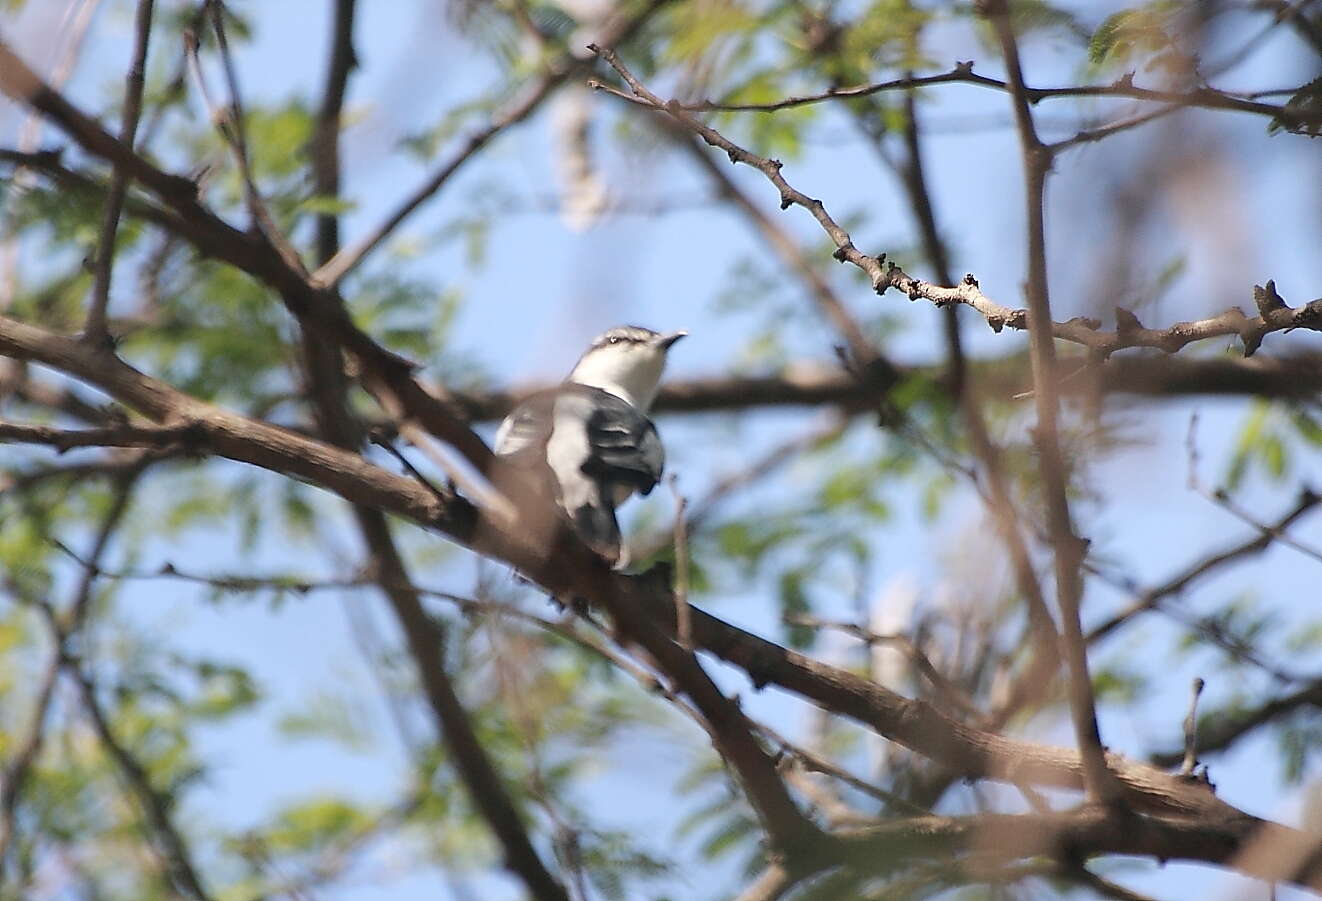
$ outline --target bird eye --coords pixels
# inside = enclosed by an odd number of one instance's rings
[[[608,339],[609,344],[618,344],[622,339],[617,336],[613,336]]]

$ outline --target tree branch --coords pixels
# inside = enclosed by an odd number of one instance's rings
[[[1245,95],[1221,91],[1205,86],[1187,91],[1176,91],[1142,88],[1134,85],[1131,72],[1109,85],[1083,85],[1048,88],[1024,87],[1023,92],[1029,103],[1034,105],[1045,99],[1072,97],[1116,97],[1171,104],[1180,107],[1195,107],[1264,115],[1279,120],[1292,130],[1322,123],[1322,114],[1307,110],[1293,111],[1282,106],[1258,102]],[[1008,93],[1014,93],[1013,80],[1004,81],[975,73],[973,61],[957,62],[950,71],[935,75],[908,77],[867,85],[830,89],[815,94],[791,97],[767,103],[723,103],[708,101],[678,104],[677,108],[686,112],[727,111],[771,112],[825,101],[866,97],[880,92],[901,91],[952,83],[969,84]],[[606,88],[626,100],[638,103],[638,98]]]
[[[197,901],[209,901],[209,896],[199,877],[187,843],[175,827],[170,815],[170,801],[153,787],[149,774],[137,759],[114,735],[96,696],[95,688],[87,675],[77,663],[71,661],[64,667],[72,676],[79,690],[85,710],[98,737],[142,811],[171,880],[184,895]]]
[[[491,140],[507,128],[525,120],[566,80],[583,70],[585,63],[567,51],[552,62],[538,80],[531,84],[514,103],[495,115],[486,125],[470,134],[456,153],[408,196],[380,224],[319,267],[312,275],[312,284],[322,288],[334,288],[373,251],[381,245],[409,216],[438,192],[454,174]],[[610,46],[626,41],[649,17],[670,0],[649,0],[638,12],[618,15],[603,29],[600,40]]]
[[[96,257],[92,298],[83,332],[90,341],[104,341],[107,337],[106,319],[115,255],[115,238],[128,187],[128,174],[122,167],[116,166],[106,202]],[[133,54],[126,80],[125,97],[121,120],[120,141],[129,148],[133,148],[141,115],[145,76],[145,68],[155,0],[139,0],[135,20],[135,40]]]
[[[1321,502],[1322,498],[1310,491],[1304,491],[1294,506],[1274,523],[1254,537],[1206,556],[1190,564],[1165,581],[1142,592],[1124,609],[1091,628],[1087,633],[1086,641],[1091,644],[1101,641],[1134,617],[1159,606],[1165,598],[1182,593],[1188,586],[1201,578],[1243,558],[1261,553],[1271,546],[1278,536]]]
[[[1069,673],[1070,709],[1084,765],[1086,788],[1090,801],[1111,805],[1119,802],[1120,792],[1108,769],[1098,729],[1092,685],[1082,631],[1080,609],[1084,589],[1080,568],[1086,553],[1086,542],[1075,533],[1068,498],[1069,475],[1059,440],[1057,422],[1060,410],[1057,386],[1059,381],[1049,298],[1045,238],[1045,184],[1052,158],[1038,137],[1023,79],[1018,47],[1005,0],[984,0],[978,11],[990,21],[998,37],[1007,68],[1020,142],[1026,191],[1027,249],[1030,344],[1037,422],[1033,433],[1045,495],[1048,531],[1053,550],[1057,601],[1060,609],[1062,649]]]
[[[891,286],[905,292],[911,300],[925,298],[940,306],[952,303],[965,303],[979,312],[996,332],[1007,326],[1016,329],[1030,329],[1030,311],[1005,307],[984,295],[973,275],[966,275],[957,287],[944,287],[914,279],[883,255],[874,257],[863,254],[854,245],[850,236],[830,215],[821,201],[794,189],[781,174],[782,162],[760,157],[735,144],[688,113],[680,103],[664,101],[648,90],[619,60],[614,51],[592,46],[620,75],[634,92],[633,98],[613,88],[609,92],[669,116],[698,135],[708,144],[726,152],[732,162],[740,162],[760,170],[779,191],[782,210],[797,205],[808,210],[835,244],[834,259],[853,264],[867,274],[875,292],[882,295]],[[1152,346],[1172,353],[1190,342],[1223,335],[1238,335],[1244,343],[1245,357],[1254,354],[1266,333],[1298,328],[1322,331],[1322,298],[1297,308],[1287,307],[1277,293],[1272,280],[1263,287],[1255,287],[1254,296],[1261,315],[1250,319],[1237,308],[1204,320],[1177,323],[1164,330],[1145,329],[1130,311],[1117,308],[1117,331],[1102,332],[1098,321],[1079,317],[1062,323],[1044,319],[1040,327],[1054,337],[1082,345],[1102,359],[1121,349]],[[1034,152],[1043,156],[1041,166],[1049,166],[1050,152],[1039,141]],[[601,82],[592,81],[594,88],[607,89]]]
[[[558,597],[586,597],[609,611],[622,635],[644,646],[693,701],[717,734],[717,744],[768,815],[774,843],[802,847],[801,815],[785,793],[769,755],[754,741],[743,713],[717,691],[690,655],[678,665],[674,657],[684,652],[673,642],[674,606],[668,582],[613,573],[585,549],[567,546],[547,557],[529,557],[523,544],[506,540],[495,530],[477,530],[472,510],[443,508],[434,495],[414,480],[387,473],[353,455],[305,437],[217,409],[190,398],[73,339],[60,338],[0,317],[0,354],[36,360],[93,382],[126,403],[164,420],[193,420],[212,452],[310,481],[351,500],[387,510],[442,532],[485,555],[506,560]],[[806,658],[692,608],[694,644],[747,671],[756,685],[777,684],[827,709],[860,722],[967,777],[1079,788],[1082,774],[1078,752],[1009,739],[954,722],[924,702],[905,699],[868,680]],[[1134,807],[1175,813],[1200,823],[1244,816],[1203,787],[1188,784],[1165,772],[1111,755],[1110,764]],[[807,839],[810,850],[820,839]]]
[[[1197,728],[1199,754],[1212,753],[1227,750],[1245,735],[1276,720],[1290,716],[1301,709],[1310,707],[1322,709],[1322,680],[1310,683],[1294,692],[1276,697],[1248,709],[1237,709],[1226,712],[1213,712],[1200,718]],[[1170,767],[1180,765],[1185,755],[1184,750],[1153,753],[1149,759],[1157,766]]]

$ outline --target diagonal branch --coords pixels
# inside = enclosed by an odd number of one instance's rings
[[[0,886],[4,883],[3,879],[12,839],[17,808],[27,777],[41,750],[46,737],[46,719],[60,671],[63,647],[57,642],[51,652],[51,657],[41,676],[26,727],[14,740],[14,747],[0,775]]]
[[[90,341],[104,341],[107,336],[107,314],[115,254],[115,238],[128,187],[128,175],[121,166],[116,166],[105,208],[95,261],[93,294],[84,329],[85,334]],[[125,98],[121,122],[120,141],[129,148],[133,148],[141,115],[145,78],[145,68],[155,0],[139,0],[135,20],[135,40],[133,54],[126,80]]]
[[[1085,639],[1090,644],[1100,641],[1136,616],[1158,607],[1165,598],[1182,593],[1194,582],[1230,563],[1261,553],[1271,546],[1278,536],[1321,502],[1322,498],[1309,491],[1305,491],[1294,506],[1274,523],[1252,538],[1204,557],[1190,564],[1162,583],[1146,590],[1136,597],[1130,605],[1089,630]]]
[[[96,691],[86,672],[76,662],[69,662],[65,668],[72,675],[80,693],[84,708],[98,737],[142,811],[152,836],[172,881],[181,893],[195,901],[209,901],[209,896],[200,879],[187,843],[172,821],[169,800],[153,786],[149,774],[135,756],[115,736],[96,695]]]
[[[392,536],[385,514],[369,505],[355,504],[351,510],[371,560],[371,574],[391,607],[404,634],[443,743],[474,804],[502,848],[505,866],[525,884],[532,897],[569,901],[562,883],[548,871],[534,846],[507,789],[481,743],[445,667],[443,633],[426,612]],[[300,315],[303,374],[320,433],[331,443],[350,452],[362,443],[362,427],[348,410],[346,377],[340,346],[324,341],[314,316]],[[353,59],[353,24],[356,0],[336,0],[330,65],[311,158],[315,188],[323,196],[336,196],[339,190],[339,120]],[[338,250],[338,217],[331,211],[318,217],[316,254],[322,264]],[[323,302],[342,312],[344,308],[338,296],[331,295]],[[448,500],[426,486],[439,505]]]
[[[621,636],[644,647],[699,709],[716,734],[716,743],[767,820],[774,847],[789,849],[788,860],[805,860],[792,852],[806,848],[808,861],[819,861],[820,833],[808,826],[785,791],[769,755],[752,736],[746,716],[713,686],[691,655],[686,655],[674,642],[674,604],[667,579],[614,573],[585,549],[567,543],[550,556],[529,557],[524,546],[492,529],[477,530],[475,514],[454,501],[447,507],[413,479],[393,475],[335,447],[198,402],[73,339],[63,338],[0,317],[0,354],[37,361],[97,384],[122,402],[162,420],[196,422],[208,451],[309,481],[350,500],[387,510],[440,532],[486,556],[507,561],[558,597],[586,597],[610,613]],[[868,680],[802,656],[691,608],[694,644],[746,671],[757,686],[776,684],[836,713],[853,719],[969,778],[985,778],[1078,789],[1083,772],[1079,752],[1010,739],[953,721],[922,701],[908,700]],[[1189,784],[1173,775],[1113,754],[1108,761],[1134,808],[1179,814],[1189,831],[1214,827],[1219,822],[1260,823],[1218,800],[1207,786]],[[1199,851],[1184,844],[1171,857]],[[1292,842],[1298,834],[1272,826]],[[1240,832],[1228,840],[1248,841]]]
[[[319,287],[334,288],[372,252],[388,239],[409,216],[430,199],[471,159],[491,140],[506,129],[525,120],[570,77],[585,70],[585,62],[567,51],[553,61],[536,81],[526,87],[513,103],[495,115],[487,124],[470,134],[457,152],[402,201],[384,220],[365,235],[321,265],[312,276],[312,282]],[[610,47],[629,39],[646,20],[670,0],[648,0],[639,11],[616,15],[602,30],[600,40]]]
[[[241,97],[237,74],[230,51],[224,24],[224,0],[206,0],[202,8],[211,20],[230,99],[228,104],[222,108],[213,103],[201,66],[198,36],[191,32],[185,32],[185,53],[199,91],[210,112],[210,117],[232,154],[239,176],[252,225],[279,254],[284,263],[293,271],[305,276],[306,271],[297,251],[279,228],[256,184],[247,138],[246,115]]]

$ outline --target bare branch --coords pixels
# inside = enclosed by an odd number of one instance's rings
[[[504,784],[478,738],[444,665],[444,635],[436,622],[426,612],[411,584],[407,569],[394,544],[385,518],[378,511],[357,507],[354,513],[370,553],[380,587],[389,601],[407,641],[449,755],[462,778],[472,800],[503,848],[505,865],[525,883],[533,897],[569,901],[563,885],[546,868],[533,846]]]
[[[1072,97],[1118,97],[1169,104],[1182,108],[1195,107],[1264,115],[1279,120],[1292,129],[1322,123],[1322,115],[1309,111],[1293,111],[1281,106],[1253,101],[1248,95],[1216,90],[1206,86],[1187,91],[1175,91],[1135,87],[1131,73],[1108,85],[1084,85],[1049,88],[1024,87],[1023,92],[1029,103],[1034,105],[1045,99]],[[685,112],[726,111],[769,112],[831,100],[858,98],[889,91],[910,91],[919,88],[952,83],[969,84],[1009,93],[1014,93],[1013,80],[1004,81],[974,73],[974,62],[957,62],[951,71],[935,75],[908,77],[862,86],[829,89],[815,94],[791,97],[767,103],[730,104],[707,101],[678,104],[677,108]],[[639,99],[611,90],[623,98],[636,103]]]
[[[1083,587],[1080,568],[1086,553],[1086,542],[1075,533],[1068,498],[1068,472],[1060,444],[1057,425],[1060,408],[1057,391],[1058,377],[1048,286],[1045,235],[1045,182],[1052,159],[1038,137],[1025,87],[1017,43],[1005,0],[986,0],[978,9],[990,22],[998,36],[1009,78],[1023,161],[1026,195],[1028,283],[1030,345],[1037,419],[1034,436],[1045,493],[1048,531],[1054,554],[1056,594],[1060,610],[1062,649],[1069,673],[1070,709],[1084,765],[1087,793],[1091,801],[1114,806],[1120,799],[1120,790],[1108,769],[1099,733],[1080,615]]]
[[[521,122],[529,116],[570,77],[584,70],[585,62],[566,52],[551,63],[540,77],[525,89],[513,103],[497,114],[484,126],[470,134],[456,153],[407,197],[379,225],[319,267],[311,279],[315,286],[333,289],[373,251],[381,245],[409,216],[438,192],[454,174],[491,140],[507,128]],[[649,0],[639,12],[619,15],[603,29],[601,41],[612,46],[626,40],[668,0]]]
[[[692,650],[691,626],[688,601],[689,577],[688,525],[686,519],[687,499],[679,492],[677,476],[671,475],[670,482],[676,503],[673,527],[675,571],[674,596],[676,611],[676,638],[681,647]]]
[[[353,34],[356,0],[335,0],[331,48],[322,99],[317,115],[316,128],[309,149],[316,191],[324,198],[337,199],[341,189],[341,169],[339,147],[342,113],[350,75],[358,64],[353,44]],[[317,216],[317,257],[319,266],[330,260],[339,249],[339,217],[333,212],[325,212]]]
[[[62,454],[74,448],[97,447],[140,447],[163,448],[188,442],[192,427],[187,425],[158,427],[127,424],[97,428],[72,430],[38,425],[29,425],[0,421],[0,443],[8,442],[50,445]]]
[[[611,50],[595,49],[617,71],[634,92],[632,99],[618,90],[609,92],[670,116],[700,136],[708,144],[726,152],[732,162],[741,162],[760,170],[779,191],[782,210],[797,205],[809,210],[836,246],[835,260],[851,263],[867,274],[875,292],[882,295],[891,286],[902,291],[912,300],[924,297],[939,306],[963,302],[978,311],[996,332],[1007,326],[1020,330],[1030,328],[1029,310],[1007,308],[984,295],[973,275],[966,275],[956,287],[943,287],[912,278],[894,263],[887,263],[884,254],[875,258],[858,251],[848,233],[829,214],[821,202],[793,188],[781,174],[781,161],[756,156],[696,119],[675,101],[663,101],[638,81]],[[1177,323],[1163,330],[1145,329],[1130,311],[1117,309],[1118,330],[1104,333],[1095,319],[1075,318],[1063,323],[1045,319],[1040,327],[1056,338],[1080,344],[1102,358],[1128,347],[1155,347],[1171,353],[1196,340],[1226,335],[1238,335],[1244,343],[1245,355],[1250,357],[1268,332],[1300,328],[1322,331],[1322,298],[1296,308],[1287,307],[1276,292],[1274,281],[1254,288],[1254,296],[1261,315],[1249,319],[1237,308],[1204,320]],[[1050,151],[1038,141],[1034,152],[1042,156],[1039,166],[1049,166]]]
[[[977,721],[983,720],[983,714],[967,695],[936,669],[927,656],[908,636],[897,634],[881,634],[850,622],[825,620],[809,616],[786,616],[785,623],[815,629],[836,631],[853,637],[871,647],[879,644],[893,646],[910,659],[914,666],[936,691],[937,695],[952,708]]]
[[[115,253],[115,238],[128,187],[128,175],[122,167],[116,166],[106,203],[96,257],[93,292],[84,331],[89,341],[104,341],[107,336],[106,312],[109,300]],[[139,0],[135,20],[135,39],[133,55],[126,79],[125,98],[121,121],[120,140],[126,147],[133,148],[142,109],[146,61],[155,0]]]
[[[258,188],[253,174],[246,132],[246,115],[241,97],[237,74],[230,51],[224,24],[224,0],[207,0],[203,7],[210,15],[231,102],[222,109],[212,102],[201,67],[198,38],[190,32],[185,32],[185,49],[200,92],[209,109],[211,118],[231,152],[238,170],[253,228],[259,230],[289,268],[303,277],[307,273],[298,252],[280,230]]]
[[[1184,723],[1185,741],[1184,756],[1180,767],[1179,774],[1186,777],[1193,777],[1195,768],[1198,762],[1198,728],[1197,711],[1198,701],[1205,684],[1202,678],[1193,679],[1189,711]]]
[[[1101,641],[1135,616],[1158,607],[1164,599],[1181,593],[1198,580],[1246,557],[1261,553],[1271,546],[1288,528],[1319,504],[1322,499],[1310,491],[1304,491],[1294,506],[1274,523],[1261,527],[1257,536],[1196,560],[1162,583],[1144,591],[1127,607],[1089,630],[1086,639],[1089,644]]]
[[[1215,712],[1204,716],[1198,724],[1198,746],[1200,753],[1205,754],[1227,750],[1242,737],[1259,728],[1289,716],[1302,709],[1311,708],[1322,709],[1322,680],[1311,682],[1296,691],[1276,697],[1251,708],[1220,714]],[[1185,755],[1183,751],[1170,750],[1153,754],[1150,759],[1156,766],[1170,767],[1181,765]]]
[[[17,807],[27,776],[39,754],[45,739],[46,719],[59,673],[64,650],[60,642],[55,642],[51,652],[51,657],[40,678],[26,728],[14,739],[14,747],[0,775],[0,884],[2,884],[12,838]]]
[[[187,842],[176,828],[171,818],[169,800],[153,786],[149,774],[131,751],[116,738],[96,696],[96,690],[88,676],[78,664],[71,661],[64,668],[72,675],[81,695],[84,708],[102,745],[107,751],[146,819],[150,834],[172,881],[184,895],[197,901],[208,901],[209,896],[199,877]]]

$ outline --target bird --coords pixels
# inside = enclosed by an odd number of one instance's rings
[[[664,469],[664,447],[648,412],[657,393],[670,348],[688,332],[659,333],[639,326],[618,326],[596,336],[561,385],[529,395],[508,414],[498,428],[494,448],[497,459],[533,475],[537,484],[548,490],[576,535],[618,570],[627,565],[615,509],[636,493],[647,496],[659,481]]]

